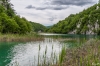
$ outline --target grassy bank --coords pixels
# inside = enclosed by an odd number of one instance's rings
[[[0,34],[0,41],[3,42],[10,42],[14,41],[19,42],[24,41],[22,42],[30,41],[34,41],[38,40],[36,41],[43,40],[43,37],[37,37],[39,36],[35,33],[31,33],[33,34],[22,34],[24,35],[16,34]]]
[[[62,64],[60,66],[100,66],[100,41],[98,40],[97,40],[92,39],[88,41],[80,47],[72,49],[67,49],[65,57]],[[59,66],[60,65],[53,65],[55,66]]]

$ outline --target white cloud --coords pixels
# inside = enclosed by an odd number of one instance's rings
[[[32,5],[32,7],[43,7],[41,8],[47,7],[51,7],[52,8],[53,5],[57,8],[57,6],[57,5],[54,5],[55,4],[51,5],[52,4],[50,4],[52,0],[11,0],[11,2],[14,6],[15,11],[16,9],[17,14],[23,17],[24,17],[30,21],[37,22],[47,26],[48,25],[52,25],[56,23],[60,20],[62,20],[68,16],[68,15],[77,13],[81,11],[86,8],[90,7],[90,6],[94,4],[88,4],[83,6],[67,5],[69,7],[64,9],[59,10],[51,9],[50,8],[48,10],[48,8],[44,10],[40,10],[42,9],[38,10],[33,8],[31,9],[27,9],[26,7],[30,5]],[[97,0],[93,0],[96,2],[97,2]],[[58,7],[60,7],[60,5],[58,5]],[[64,7],[66,7],[65,5]],[[55,7],[53,7],[54,9]]]

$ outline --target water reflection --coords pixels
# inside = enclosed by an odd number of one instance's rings
[[[8,56],[11,58],[11,62],[7,65],[10,66],[17,66],[15,65],[22,66],[34,66],[32,65],[37,66],[38,60],[39,44],[41,48],[40,51],[40,56],[42,60],[43,56],[45,53],[46,45],[47,47],[47,54],[46,55],[48,59],[49,60],[51,56],[52,50],[52,45],[53,47],[53,52],[55,52],[55,55],[59,55],[59,51],[60,52],[62,47],[62,43],[56,40],[49,38],[45,38],[45,40],[43,41],[29,42],[25,44],[21,44],[15,45],[12,49],[10,54],[12,55]],[[42,61],[41,59],[40,63]]]
[[[52,35],[51,33],[49,37],[48,33],[47,35],[41,35],[44,36],[45,40],[41,41],[27,42],[27,43],[11,42],[7,43],[7,42],[0,43],[0,66],[37,66],[38,62],[38,56],[39,48],[39,44],[41,48],[40,51],[40,55],[39,53],[41,60],[39,62],[42,62],[43,61],[42,57],[43,58],[44,53],[45,54],[46,45],[47,47],[47,55],[46,53],[47,57],[48,61],[49,61],[52,51],[52,45],[53,47],[53,53],[54,51],[56,56],[57,54],[57,58],[59,53],[60,53],[63,43],[64,45],[65,43],[67,48],[71,48],[76,47],[81,45],[79,44],[81,44],[87,40],[91,39],[92,38],[99,38],[99,36],[89,35],[64,35],[64,34],[62,35],[56,34],[52,36]]]

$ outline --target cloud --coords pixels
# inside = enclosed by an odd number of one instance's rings
[[[30,21],[36,22],[47,26],[55,24],[58,22],[60,21],[58,20],[62,20],[64,19],[71,14],[75,14],[82,11],[84,9],[86,9],[94,4],[98,2],[98,0],[11,0],[11,2],[14,6],[14,8],[16,11],[16,13],[22,17],[24,17]]]
[[[62,10],[67,9],[70,5],[81,6],[85,6],[86,5],[95,3],[95,1],[93,0],[48,0],[44,1],[44,0],[41,2],[37,4],[41,4],[39,5],[34,5],[34,4],[26,6],[26,9],[30,9],[43,10],[48,10],[46,9],[51,10]]]
[[[30,5],[26,7],[28,9],[35,8],[31,5]]]
[[[62,6],[55,5],[51,5],[47,6],[47,5],[43,7],[44,6],[40,7],[42,6],[37,7],[30,5],[29,5],[25,8],[29,9],[33,9],[40,10],[48,10],[46,9],[53,10],[63,10],[68,8],[68,6],[60,5]]]
[[[83,6],[84,5],[91,4],[95,3],[94,0],[52,0],[51,4],[56,5],[70,5]]]
[[[53,16],[49,18],[48,17],[49,21],[53,21],[58,18],[55,16]]]

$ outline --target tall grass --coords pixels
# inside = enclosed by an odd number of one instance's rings
[[[86,43],[79,47],[78,48],[70,49],[67,50],[66,55],[63,61],[62,66],[100,66],[100,41],[98,40],[92,39],[86,42]]]
[[[83,46],[79,46],[76,48],[71,49],[67,49],[65,48],[67,47],[63,46],[61,51],[59,55],[59,57],[58,57],[53,49],[54,49],[53,44],[52,46],[52,50],[50,58],[47,57],[47,48],[48,48],[46,45],[44,53],[42,57],[40,55],[41,46],[39,45],[38,59],[38,63],[37,66],[100,66],[100,41],[98,40],[92,39],[88,41],[84,44],[81,45]],[[37,63],[35,62],[33,63],[33,66]],[[34,56],[34,61],[37,60],[36,59]]]
[[[54,46],[52,44],[52,51],[49,58],[47,55],[47,49],[48,47],[46,45],[45,50],[43,56],[40,55],[41,45],[39,45],[38,49],[39,47],[38,55],[38,64],[37,62],[37,60],[35,63],[35,57],[34,58],[34,62],[33,66],[35,65],[40,66],[52,66],[59,63],[59,66],[61,64],[63,60],[66,53],[66,48],[64,44],[64,47],[63,45],[61,50],[59,54],[60,55],[56,55],[56,52],[54,50]],[[37,63],[37,64],[34,64],[36,63]]]
[[[62,63],[64,58],[66,54],[66,47],[65,44],[62,48],[61,53],[59,55],[59,65],[61,65],[61,63]]]
[[[19,42],[24,41],[22,42],[32,41],[43,40],[43,37],[38,37],[38,35],[34,33],[32,34],[1,34],[0,32],[0,41],[5,42],[11,42],[16,41],[14,42]]]

